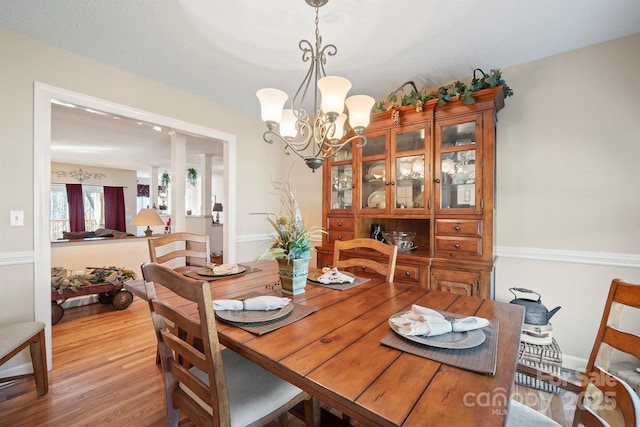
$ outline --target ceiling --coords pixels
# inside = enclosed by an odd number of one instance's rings
[[[277,87],[293,95],[306,71],[298,46],[299,39],[314,39],[314,10],[302,0],[108,0],[97,2],[93,0],[1,0],[0,5],[0,26],[101,61],[253,115],[260,115],[255,91],[263,87]],[[326,73],[347,77],[354,83],[350,94],[367,94],[380,100],[407,81],[412,79],[419,87],[434,87],[458,79],[468,82],[475,68],[489,69],[503,68],[640,32],[640,0],[331,0],[319,10],[319,27],[324,45],[332,43],[338,47],[338,55],[327,58]],[[55,146],[98,145],[105,150],[93,161],[106,161],[126,146],[129,154],[134,138],[141,151],[126,157],[157,162],[145,147],[161,145],[159,133],[133,123],[61,107],[54,109],[55,128],[52,155],[60,162],[81,148],[63,151]]]
[[[136,170],[138,178],[149,178],[152,167],[157,167],[160,174],[171,169],[171,142],[170,129],[131,119],[77,106],[62,105],[53,103],[51,113],[51,160],[55,162],[122,169]],[[199,170],[202,154],[211,154],[212,173],[221,172],[223,167],[223,146],[222,142],[186,134],[186,154],[185,159],[188,166]]]

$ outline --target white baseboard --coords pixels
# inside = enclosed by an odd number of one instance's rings
[[[588,361],[585,359],[565,354],[562,354],[562,367],[573,370],[583,370],[586,366]]]
[[[29,374],[33,373],[33,368],[31,363],[25,363],[20,365],[14,366],[10,368],[0,369],[0,377],[4,378],[6,377],[10,377],[22,375]]]

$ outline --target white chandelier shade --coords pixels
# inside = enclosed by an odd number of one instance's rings
[[[278,89],[268,88],[258,90],[257,96],[261,104],[261,116],[263,121],[268,124],[269,122],[280,123],[282,119],[284,105],[288,97],[286,93]]]
[[[345,101],[349,114],[349,124],[356,132],[361,133],[370,124],[370,113],[376,101],[372,97],[365,95],[355,95],[350,97]]]
[[[351,88],[351,82],[345,78],[337,76],[327,76],[318,80],[318,85],[321,95],[321,108],[322,112],[330,117],[334,117],[343,112],[344,108],[346,95]]]

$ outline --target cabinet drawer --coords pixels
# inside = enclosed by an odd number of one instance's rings
[[[436,235],[456,235],[472,237],[482,237],[482,220],[460,220],[436,219],[435,226],[435,231]]]
[[[436,236],[435,240],[436,246],[435,251],[438,253],[446,252],[452,255],[459,253],[462,255],[482,256],[482,238],[458,237]]]
[[[420,283],[420,268],[416,266],[396,265],[394,275],[394,280],[398,281],[407,282],[416,282]]]
[[[350,230],[344,230],[346,231],[338,230],[331,230],[331,229],[327,231],[327,240],[330,244],[336,240],[350,240],[354,238],[354,232]]]
[[[435,268],[432,271],[431,288],[446,292],[448,292],[462,295],[477,296],[479,291],[480,275],[478,272],[451,270]]]
[[[340,230],[353,231],[355,222],[354,218],[347,218],[341,217],[333,218],[329,217],[328,220],[328,230]]]

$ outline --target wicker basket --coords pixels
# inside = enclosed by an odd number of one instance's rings
[[[547,345],[540,345],[523,342],[520,343],[518,362],[527,365],[552,373],[556,375],[560,375],[562,366],[562,353],[557,343],[554,338],[551,344]],[[517,372],[515,382],[517,384],[543,391],[558,394],[560,391],[559,387],[550,384],[530,376]]]

